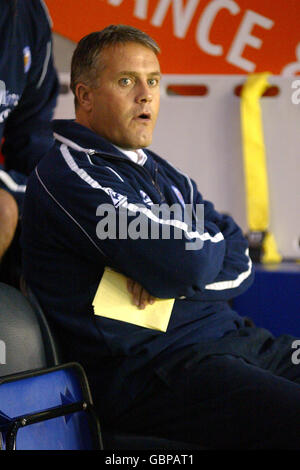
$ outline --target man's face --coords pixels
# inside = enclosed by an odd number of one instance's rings
[[[152,136],[159,110],[160,96],[160,67],[156,54],[150,49],[139,43],[128,42],[124,44],[119,44],[105,48],[101,53],[101,61],[106,66],[99,73],[99,80],[97,88],[92,89],[92,102],[91,109],[88,119],[90,128],[95,132],[121,148],[128,149],[134,149],[149,146],[152,140]]]

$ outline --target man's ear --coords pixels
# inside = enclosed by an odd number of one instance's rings
[[[85,110],[87,112],[88,112],[92,109],[93,105],[93,96],[92,89],[90,86],[86,85],[83,83],[79,83],[76,85],[75,92],[77,100],[79,106]]]

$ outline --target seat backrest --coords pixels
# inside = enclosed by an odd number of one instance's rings
[[[19,291],[15,288],[0,282],[0,336],[1,346],[0,367],[0,377],[10,374],[41,368],[56,366],[59,362],[56,346],[42,311],[34,303],[32,298],[32,303]]]
[[[3,447],[8,450],[93,450],[102,448],[101,435],[99,422],[93,408],[92,400],[87,379],[81,365],[74,363],[70,363],[51,368],[18,374],[0,378],[0,433],[2,437]]]

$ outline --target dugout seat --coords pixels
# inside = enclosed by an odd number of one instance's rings
[[[0,377],[0,447],[5,450],[98,450],[102,449],[101,433],[98,418],[95,413],[86,377],[82,367],[76,363],[70,363],[50,368],[42,369]]]
[[[0,444],[0,450],[90,450],[102,448],[102,442],[99,421],[94,411],[88,383],[83,368],[77,363],[60,364],[59,351],[42,310],[31,293],[27,298],[13,286],[0,283]]]
[[[7,424],[7,416],[13,415],[19,418],[24,414],[31,425],[30,419],[34,421],[40,410],[36,408],[28,408],[27,397],[41,395],[49,396],[49,407],[57,409],[59,403],[52,402],[48,392],[52,389],[56,389],[55,380],[58,380],[61,387],[60,393],[65,406],[69,394],[75,396],[75,392],[67,394],[65,390],[71,388],[64,383],[67,375],[69,380],[74,381],[74,373],[69,371],[74,367],[79,375],[84,377],[79,380],[84,384],[82,393],[84,397],[84,402],[88,403],[88,410],[92,411],[92,401],[84,371],[79,364],[63,364],[58,344],[50,328],[40,305],[28,286],[23,285],[22,293],[13,286],[0,283],[0,345],[5,345],[0,356],[0,402],[4,404],[0,406],[0,435]],[[100,449],[103,445],[104,450],[145,450],[149,449],[160,450],[187,450],[200,449],[201,447],[188,443],[177,442],[152,436],[147,436],[107,433],[102,428],[97,439],[93,438],[94,445]],[[41,448],[40,439],[43,428],[40,433],[31,432],[29,440],[30,444],[23,444],[32,446],[36,437],[36,449]],[[14,448],[14,436],[11,432],[8,439],[8,448]],[[45,387],[38,392],[39,386],[36,381],[39,377],[43,382],[39,387]],[[16,419],[15,427],[21,426],[21,419]],[[48,408],[46,401],[41,404],[41,408]],[[71,445],[77,442],[82,445],[81,441],[74,438]],[[95,419],[94,428],[100,426]],[[29,413],[34,414],[33,418],[28,419]],[[65,438],[64,445],[68,445],[69,440]],[[47,377],[52,385],[46,385]],[[11,409],[7,402],[15,404]],[[63,374],[62,382],[59,374]],[[19,396],[19,401],[15,398]]]

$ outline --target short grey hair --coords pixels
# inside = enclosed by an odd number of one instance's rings
[[[100,31],[91,33],[80,40],[73,54],[71,65],[71,78],[70,87],[75,97],[75,107],[77,104],[76,91],[76,85],[81,82],[91,86],[95,84],[100,70],[106,65],[101,63],[101,59],[100,55],[102,50],[107,47],[118,44],[124,44],[130,42],[139,43],[151,49],[157,56],[160,52],[160,48],[154,40],[144,32],[131,26],[119,24],[120,25],[111,25]]]

